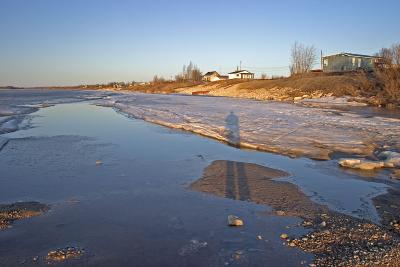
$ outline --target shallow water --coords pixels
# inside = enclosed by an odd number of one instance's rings
[[[72,261],[70,265],[80,264],[102,266],[194,266],[218,266],[226,264],[245,266],[265,266],[265,261],[274,266],[298,266],[302,259],[310,263],[312,256],[298,250],[284,246],[279,238],[281,232],[299,234],[306,231],[296,226],[300,219],[265,215],[268,207],[247,202],[219,198],[187,190],[189,184],[201,177],[204,168],[213,161],[220,159],[250,162],[287,171],[292,175],[287,179],[296,184],[314,200],[327,205],[335,210],[376,221],[380,221],[370,199],[386,191],[386,185],[360,179],[337,168],[334,162],[319,162],[306,159],[291,159],[283,156],[253,151],[240,150],[210,139],[154,125],[124,116],[109,108],[95,106],[88,103],[58,104],[32,113],[29,129],[1,135],[11,139],[0,153],[0,203],[29,200],[34,200],[52,204],[52,210],[48,214],[16,223],[12,229],[0,232],[0,261],[9,266],[17,265],[36,256],[44,256],[49,250],[70,245],[83,246],[87,251],[86,257],[79,261]],[[225,220],[230,213],[245,218],[244,228],[228,228]],[[95,166],[98,159],[104,164]],[[262,236],[262,240],[257,239],[258,234]]]

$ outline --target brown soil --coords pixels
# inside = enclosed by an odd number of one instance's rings
[[[344,73],[346,74],[334,73],[327,74],[321,73],[311,73],[292,77],[269,80],[226,80],[207,83],[193,83],[187,82],[183,83],[173,82],[169,82],[159,83],[141,86],[135,86],[127,90],[139,91],[149,93],[182,93],[195,94],[198,92],[208,92],[209,95],[248,98],[262,100],[278,100],[291,101],[296,97],[308,96],[309,97],[336,96],[351,96],[355,97],[364,95],[365,80],[365,76],[355,73]]]
[[[18,202],[12,204],[4,205],[0,205],[0,230],[10,227],[14,221],[22,219],[40,215],[45,212],[49,210],[49,208],[47,205],[36,202]]]
[[[325,206],[314,203],[293,184],[286,182],[271,180],[281,177],[287,176],[287,173],[255,164],[220,160],[214,162],[205,169],[202,177],[189,187],[194,190],[209,193],[219,196],[240,200],[246,200],[268,205],[272,207],[277,215],[284,216],[297,216],[303,219],[302,226],[313,229],[313,231],[299,238],[292,237],[282,234],[287,245],[291,247],[297,247],[307,252],[315,254],[316,258],[314,263],[318,266],[400,266],[400,238],[398,232],[392,230],[394,226],[390,226],[391,218],[384,219],[384,225],[380,226],[367,221],[338,213],[330,210]],[[390,213],[394,215],[400,214],[398,210],[386,210],[386,208],[395,208],[391,203],[399,203],[400,193],[390,192],[387,194],[374,199],[374,203],[381,203],[381,214]]]

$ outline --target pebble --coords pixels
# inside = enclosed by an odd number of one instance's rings
[[[280,235],[280,238],[283,239],[287,239],[288,237],[288,235],[284,233]]]

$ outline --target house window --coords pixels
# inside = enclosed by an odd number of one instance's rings
[[[361,66],[361,58],[359,58],[358,61],[358,68],[362,67]]]
[[[323,62],[324,66],[328,66],[328,59],[324,59]]]
[[[356,58],[355,59],[353,56],[352,61],[353,66],[355,66]]]
[[[241,75],[238,74],[235,76],[239,77]]]

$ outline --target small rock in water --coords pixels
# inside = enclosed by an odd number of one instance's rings
[[[98,160],[97,159],[96,164],[98,166],[103,164],[102,161]]]
[[[242,226],[244,225],[243,220],[238,217],[234,215],[229,215],[228,218],[228,225],[231,226]]]
[[[288,237],[288,235],[284,233],[280,235],[280,238],[283,239],[287,239]]]

